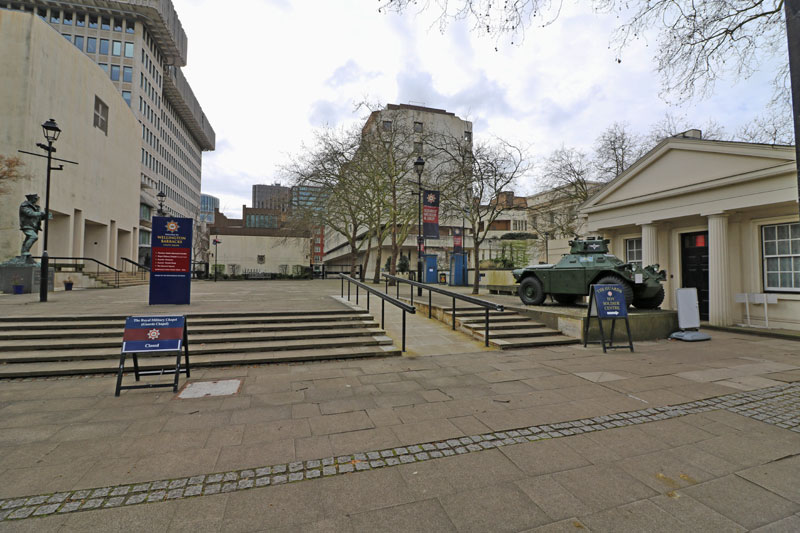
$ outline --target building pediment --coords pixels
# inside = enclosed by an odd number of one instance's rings
[[[692,192],[724,187],[737,183],[758,180],[776,173],[785,173],[787,168],[794,166],[794,147],[678,138],[671,138],[663,141],[581,206],[581,212],[590,213],[655,199],[688,194]]]

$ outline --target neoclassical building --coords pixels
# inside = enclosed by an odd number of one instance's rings
[[[768,308],[770,327],[800,330],[800,231],[795,150],[793,146],[785,146],[704,140],[697,129],[665,139],[581,206],[580,213],[587,217],[585,233],[610,238],[613,253],[621,258],[644,265],[659,263],[667,272],[665,308],[674,308],[675,288],[697,287],[701,317],[713,325],[730,325],[744,322],[745,304],[736,303],[736,295],[746,293],[773,294],[778,301]],[[765,325],[764,305],[750,305],[750,312],[756,325]]]

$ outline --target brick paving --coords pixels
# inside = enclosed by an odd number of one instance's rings
[[[800,530],[800,351],[796,342],[714,331],[708,343],[641,342],[635,352],[602,353],[598,347],[567,346],[502,352],[483,349],[436,322],[419,316],[409,318],[409,355],[397,358],[203,369],[192,373],[192,380],[242,379],[241,392],[232,396],[183,400],[163,391],[133,391],[113,398],[113,376],[0,381],[0,530],[73,531],[145,530],[272,531],[556,531],[582,529],[600,531],[782,531]],[[223,312],[228,292],[250,299],[241,306],[253,310],[269,290],[222,284],[202,288]],[[279,291],[297,308],[306,290],[320,298],[320,284],[286,284]],[[400,320],[387,310],[388,331]],[[337,295],[338,283],[327,288]]]

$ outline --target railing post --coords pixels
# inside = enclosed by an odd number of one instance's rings
[[[385,278],[385,294],[388,294],[388,282],[389,282],[388,278]]]
[[[371,310],[370,309],[370,293],[371,292],[367,291],[367,311]]]
[[[340,277],[341,283],[341,296],[343,299],[344,295],[344,279],[341,275]]]
[[[429,310],[429,319],[432,318],[432,290],[428,289],[429,291],[429,300],[428,304]]]
[[[488,306],[485,310],[485,346],[488,347],[489,345],[489,310]]]
[[[410,297],[411,303],[413,306],[414,300],[414,286],[410,284]]]
[[[356,296],[356,303],[358,306],[359,298],[359,286],[356,282],[355,286]]]
[[[347,298],[349,302],[350,300],[351,291],[350,286],[350,280],[348,277],[347,283],[348,281],[348,285]]]
[[[455,330],[456,320],[456,299],[457,298],[453,297],[452,302],[453,302],[452,309],[452,330]]]
[[[385,300],[381,299],[381,328],[385,330]]]
[[[399,281],[395,279],[396,292],[396,296],[399,300],[399,285],[400,285]]]
[[[402,352],[406,352],[406,312],[403,308],[402,315]],[[412,292],[413,290],[413,285],[412,287]]]

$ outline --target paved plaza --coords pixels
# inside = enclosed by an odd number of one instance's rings
[[[715,331],[707,343],[638,342],[634,353],[576,345],[502,351],[493,349],[422,315],[408,315],[408,351],[403,357],[306,363],[195,369],[190,381],[240,380],[238,393],[215,397],[182,399],[167,389],[127,391],[115,398],[113,375],[0,381],[0,531],[800,531],[800,342]],[[176,313],[341,308],[339,281],[194,283],[192,307],[147,307],[145,287],[52,294],[49,304],[40,305],[31,297],[0,296],[0,313],[30,316],[103,313]],[[400,313],[386,306],[386,330],[399,347]],[[380,307],[373,298],[371,312],[380,321]]]

